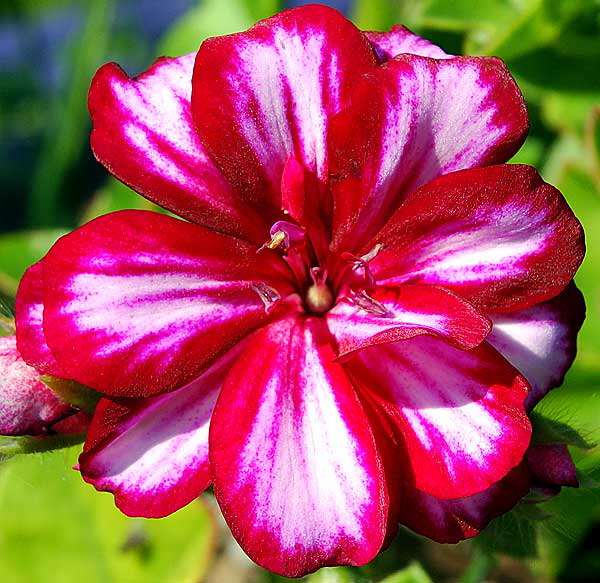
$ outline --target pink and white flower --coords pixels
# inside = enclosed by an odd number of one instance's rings
[[[46,436],[54,434],[64,434],[85,433],[89,424],[89,416],[66,403],[39,379],[40,373],[23,360],[17,348],[15,336],[0,336],[0,343],[0,401],[0,436]]]
[[[232,533],[253,560],[283,575],[299,576],[325,565],[364,564],[376,555],[401,522],[440,541],[473,536],[489,519],[513,506],[529,485],[522,466],[531,431],[526,408],[560,381],[574,358],[576,334],[583,317],[582,299],[571,282],[584,253],[582,228],[559,193],[528,166],[503,164],[520,148],[528,128],[523,98],[503,63],[495,58],[453,57],[399,26],[386,33],[363,33],[331,8],[310,5],[281,13],[242,33],[206,40],[196,54],[159,59],[146,73],[131,79],[115,63],[101,67],[91,86],[89,104],[94,126],[91,143],[97,157],[118,179],[187,221],[152,212],[124,211],[100,217],[61,239],[22,280],[17,305],[19,347],[27,362],[53,375],[68,377],[103,392],[79,466],[85,481],[114,494],[118,507],[131,516],[161,517],[179,509],[211,484]],[[472,526],[457,533],[449,514]]]

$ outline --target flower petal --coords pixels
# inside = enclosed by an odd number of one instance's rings
[[[151,398],[115,401],[102,398],[96,410],[85,447],[79,461],[83,478],[98,490],[113,492],[117,506],[127,515],[154,518],[166,516],[184,506],[199,495],[209,485],[208,441],[209,423],[217,396],[229,367],[239,351],[235,350],[230,352],[196,380],[181,388],[166,394]]]
[[[460,348],[469,349],[481,343],[486,337],[491,327],[489,319],[462,299],[440,287],[428,285],[407,285],[399,288],[380,288],[373,294],[373,298],[386,313],[370,311],[348,301],[340,301],[327,315],[327,323],[338,344],[340,356],[368,346],[401,340],[424,334],[430,334],[442,336],[452,344]]]
[[[43,265],[41,261],[29,267],[21,279],[15,304],[16,319],[18,323],[16,334],[18,348],[25,362],[37,369],[38,374],[48,374],[59,377],[64,377],[64,373],[55,358],[46,342],[43,326]]]
[[[278,268],[267,254],[257,255],[252,245],[161,214],[144,211],[121,211],[98,218],[59,240],[44,259],[45,289],[44,328],[47,341],[62,369],[73,379],[110,395],[145,396],[180,387],[198,376],[213,361],[268,318],[260,297],[251,287],[252,282],[262,283],[261,271],[271,270],[274,278]]]
[[[439,176],[457,170],[504,162],[516,152],[526,137],[528,125],[527,114],[521,93],[500,59],[462,57],[440,60],[405,54],[397,57],[363,78],[353,94],[350,104],[332,122],[330,142],[331,171],[333,180],[335,242],[339,248],[343,243],[357,245],[364,243],[380,229],[409,193]]]
[[[446,59],[454,57],[446,53],[438,46],[415,34],[403,25],[395,25],[388,32],[369,31],[363,32],[370,42],[375,50],[380,62],[384,63],[398,55],[406,53],[427,57],[439,59]]]
[[[400,521],[416,532],[440,543],[455,543],[477,535],[493,519],[507,512],[515,506],[521,498],[528,493],[530,484],[529,474],[525,464],[521,464],[512,470],[501,480],[480,493],[463,498],[453,499],[440,499],[413,488],[408,487],[404,489],[404,502],[401,507]]]
[[[403,436],[414,476],[415,487],[431,495],[444,499],[464,497],[480,492],[499,480],[521,461],[530,439],[531,429],[523,404],[527,393],[527,383],[501,356],[485,343],[469,351],[461,351],[436,338],[429,336],[419,336],[406,341],[365,348],[345,364],[355,383],[377,395],[381,405]]]
[[[131,79],[116,63],[109,63],[98,71],[91,85],[89,96],[89,107],[94,125],[90,143],[98,160],[122,181],[154,202],[192,221],[229,234],[245,235],[252,240],[261,241],[270,223],[262,220],[243,204],[207,155],[193,126],[190,104],[192,85],[192,76],[195,53],[176,58],[161,58],[143,74]]]
[[[280,183],[285,164],[292,155],[311,173],[313,180],[326,181],[328,166],[326,143],[330,118],[341,109],[359,76],[376,65],[373,50],[364,35],[336,11],[325,6],[311,5],[288,10],[261,22],[245,32],[206,40],[198,52],[193,81],[192,110],[202,141],[231,183],[253,194],[257,209],[281,208]],[[309,195],[317,196],[320,186],[310,184]]]
[[[556,444],[535,444],[530,447],[526,455],[527,464],[531,473],[534,485],[538,487],[558,487],[563,486],[578,487],[579,484],[576,469],[568,448],[565,444],[558,443]]]
[[[585,316],[585,304],[583,296],[573,282],[560,294],[548,301],[517,311],[499,314],[491,314],[493,325],[492,330],[487,339],[507,360],[525,376],[532,387],[526,402],[528,410],[532,409],[535,405],[549,390],[562,384],[565,375],[575,358],[577,334],[583,323]]]
[[[215,493],[225,518],[238,542],[251,558],[268,569],[287,576],[299,576],[326,565],[363,564],[372,559],[381,547],[386,531],[387,495],[380,461],[366,415],[353,388],[339,364],[335,362],[322,319],[287,318],[257,332],[227,378],[213,415],[210,434],[210,451]]]
[[[441,177],[410,195],[406,201],[377,237],[377,241],[387,247],[371,261],[370,267],[380,285],[399,285],[405,283],[429,283],[446,287],[480,308],[491,311],[517,310],[546,300],[558,294],[572,279],[583,257],[584,243],[582,228],[559,191],[542,181],[534,168],[520,165],[501,165],[461,171]]]
[[[71,407],[59,399],[57,395],[39,380],[40,373],[25,363],[17,349],[15,337],[11,336],[0,337],[0,416],[0,435],[37,435],[46,433],[51,425],[66,416],[72,411]]]

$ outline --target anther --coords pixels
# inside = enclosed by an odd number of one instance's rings
[[[305,229],[292,223],[285,221],[277,221],[272,226],[270,230],[271,239],[261,246],[256,252],[259,252],[265,249],[275,250],[281,247],[286,251],[293,245],[303,240],[305,235]]]

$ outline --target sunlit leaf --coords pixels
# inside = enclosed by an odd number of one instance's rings
[[[600,443],[592,441],[589,436],[585,436],[573,426],[563,420],[558,419],[554,419],[547,414],[545,415],[538,410],[545,410],[541,405],[539,409],[532,412],[530,416],[533,432],[533,442],[540,444],[553,444],[560,443],[575,446],[584,449],[590,449]],[[545,411],[552,410],[550,407],[546,406]]]
[[[248,8],[248,3],[244,0],[205,0],[192,8],[167,31],[159,46],[158,53],[170,56],[177,56],[197,50],[202,42],[209,37],[227,34],[244,30],[251,26],[255,20]]]
[[[8,233],[0,235],[0,291],[13,296],[16,292],[19,280],[27,268],[40,259],[57,239],[66,232],[61,229],[44,229],[46,230],[27,231]]]
[[[380,582],[382,583],[432,583],[432,580],[419,563],[414,562],[405,568],[387,577]]]
[[[0,468],[0,511],[2,515],[2,535],[0,539],[0,570],[2,581],[10,583],[27,583],[50,580],[54,583],[71,583],[76,580],[91,583],[136,583],[161,582],[195,583],[203,578],[211,552],[212,523],[209,512],[200,502],[194,502],[171,516],[160,520],[133,519],[124,516],[115,508],[111,495],[98,493],[82,481],[78,473],[71,469],[76,461],[77,448],[43,455],[12,458]]]
[[[517,507],[512,511],[493,520],[479,536],[478,541],[486,551],[506,554],[514,557],[523,558],[535,556],[537,552],[537,544],[535,528],[531,519]]]
[[[122,183],[112,177],[106,183],[93,197],[86,207],[80,219],[80,223],[85,223],[101,215],[124,209],[137,209],[154,210],[158,207]]]

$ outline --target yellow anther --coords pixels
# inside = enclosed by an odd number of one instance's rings
[[[264,248],[272,249],[272,250],[278,247],[284,242],[286,238],[286,234],[282,231],[277,231],[271,236],[271,240],[269,242],[265,243]]]

